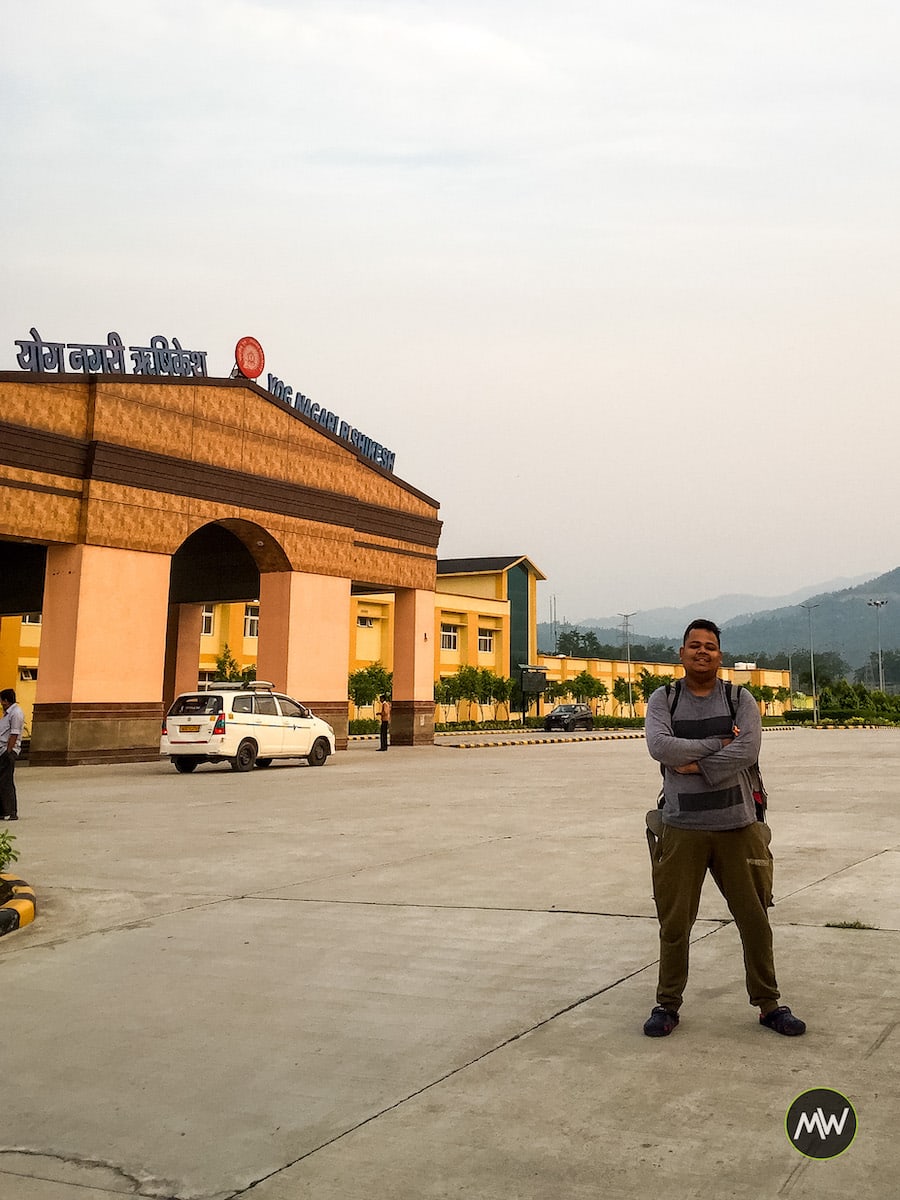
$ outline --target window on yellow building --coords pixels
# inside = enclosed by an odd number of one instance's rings
[[[374,618],[370,616],[365,616],[359,615],[357,618],[357,625],[361,628],[374,628]]]
[[[210,605],[205,605],[202,610],[201,619],[201,636],[212,636],[214,631],[214,606]]]
[[[494,647],[494,630],[486,628],[479,628],[478,633],[478,651],[481,653],[493,653]]]
[[[246,604],[244,616],[244,629],[243,636],[246,638],[258,638],[259,634],[259,618],[260,608],[259,604]]]
[[[451,624],[441,623],[441,649],[454,651],[458,649],[458,636],[459,626]]]
[[[40,612],[25,613],[21,618],[23,624],[40,625],[42,622],[42,616]]]

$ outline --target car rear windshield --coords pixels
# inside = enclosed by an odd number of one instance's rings
[[[169,715],[174,716],[191,715],[214,715],[223,709],[223,700],[221,696],[210,694],[201,694],[199,695],[187,695],[177,698],[170,710]]]

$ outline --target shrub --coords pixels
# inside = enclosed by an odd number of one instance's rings
[[[6,830],[0,830],[0,872],[5,871],[10,864],[18,860],[19,854],[12,844],[15,840],[15,835],[11,834]]]
[[[605,729],[609,730],[624,729],[643,729],[645,724],[644,717],[609,716],[602,715],[594,717],[594,725],[595,729]]]
[[[380,721],[376,719],[368,718],[351,719],[348,723],[348,735],[363,735],[377,733],[380,731]]]

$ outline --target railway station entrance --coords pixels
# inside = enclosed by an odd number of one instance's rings
[[[433,632],[436,555],[440,529],[438,504],[323,425],[246,379],[226,379],[3,372],[0,381],[0,616],[40,614],[41,638],[30,755],[35,764],[135,761],[157,758],[161,716],[173,695],[196,687],[202,607],[213,602],[259,600],[258,675],[301,700],[334,726],[339,748],[347,745],[347,683],[351,596],[354,590],[395,594],[393,741],[398,744],[433,743]]]

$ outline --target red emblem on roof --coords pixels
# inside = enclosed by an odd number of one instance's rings
[[[265,364],[265,355],[259,342],[254,337],[246,336],[238,341],[235,348],[235,361],[238,369],[243,376],[250,379],[256,379],[263,371]]]

